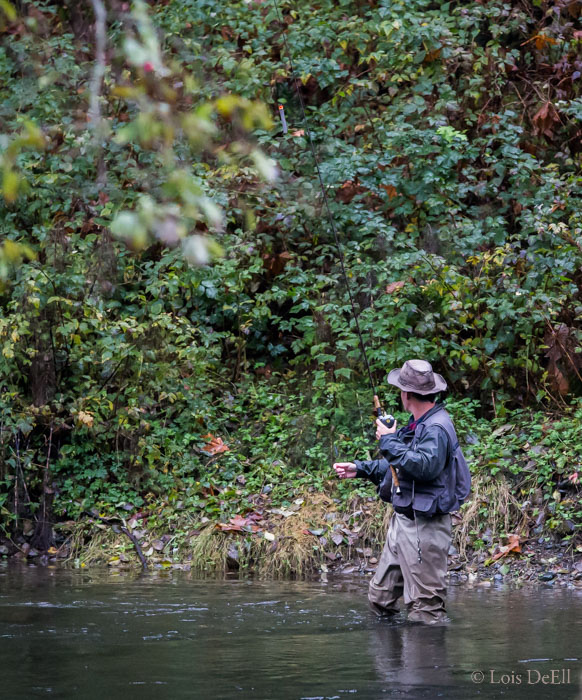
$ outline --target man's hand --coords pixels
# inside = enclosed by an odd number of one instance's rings
[[[376,421],[377,428],[376,435],[376,439],[380,439],[381,436],[389,434],[395,433],[397,428],[397,424],[395,420],[393,424],[389,429],[379,418]]]
[[[349,478],[354,478],[356,475],[356,464],[349,462],[342,462],[338,463],[334,463],[333,467],[337,474],[340,479]]]

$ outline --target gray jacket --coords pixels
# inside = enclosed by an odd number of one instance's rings
[[[427,516],[457,510],[468,493],[465,483],[459,494],[458,482],[471,479],[458,443],[452,422],[442,402],[427,412],[414,425],[412,417],[408,424],[393,434],[383,436],[379,441],[379,448],[382,458],[368,461],[355,461],[358,477],[367,478],[377,485],[379,494],[382,499],[393,503],[396,511],[411,514],[412,510]],[[397,494],[392,482],[390,464],[397,470],[401,493]],[[465,470],[466,474],[458,474],[456,470]]]

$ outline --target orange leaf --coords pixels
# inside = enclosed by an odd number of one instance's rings
[[[387,193],[390,200],[397,196],[398,193],[395,187],[391,185],[381,185],[381,186]]]
[[[291,133],[292,136],[296,137],[300,137],[304,136],[305,132],[304,129],[299,129],[292,132]]]
[[[405,281],[395,281],[386,286],[386,290],[385,290],[387,294],[391,294],[396,291],[400,289],[405,285]]]
[[[541,34],[535,36],[535,41],[536,49],[540,51],[544,49],[546,45],[554,45],[558,43],[557,39]]]
[[[491,560],[492,562],[497,560],[511,552],[519,553],[521,552],[520,541],[519,535],[511,534],[508,537],[508,544],[500,547],[498,552],[493,556]]]
[[[533,42],[531,41],[535,42],[536,49],[540,51],[544,49],[548,45],[554,45],[558,43],[558,40],[552,37],[550,37],[544,34],[536,34],[529,39],[521,44],[523,46]]]
[[[550,138],[553,136],[552,127],[554,123],[560,123],[560,118],[556,109],[550,101],[547,101],[532,118],[535,128],[538,133],[542,133]]]
[[[423,62],[428,63],[434,61],[440,58],[441,50],[440,48],[427,52],[425,57]]]
[[[209,440],[208,444],[203,448],[202,447],[202,452],[211,456],[225,452],[229,450],[228,446],[224,444],[222,439],[219,437],[215,437],[211,434],[203,435],[203,439]]]
[[[256,524],[257,515],[260,518],[259,514],[253,513],[249,517],[245,517],[238,514],[231,518],[227,524],[223,523],[217,523],[216,528],[224,532],[240,532],[244,531],[256,533],[262,529]]]

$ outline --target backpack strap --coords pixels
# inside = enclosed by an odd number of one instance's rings
[[[419,424],[424,426],[438,425],[445,430],[448,436],[452,452],[454,453],[459,446],[459,442],[451,418],[444,408],[430,416],[424,421]]]

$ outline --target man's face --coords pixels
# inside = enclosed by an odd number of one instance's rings
[[[408,401],[407,392],[401,390],[400,395],[402,404],[405,411],[408,411]]]

